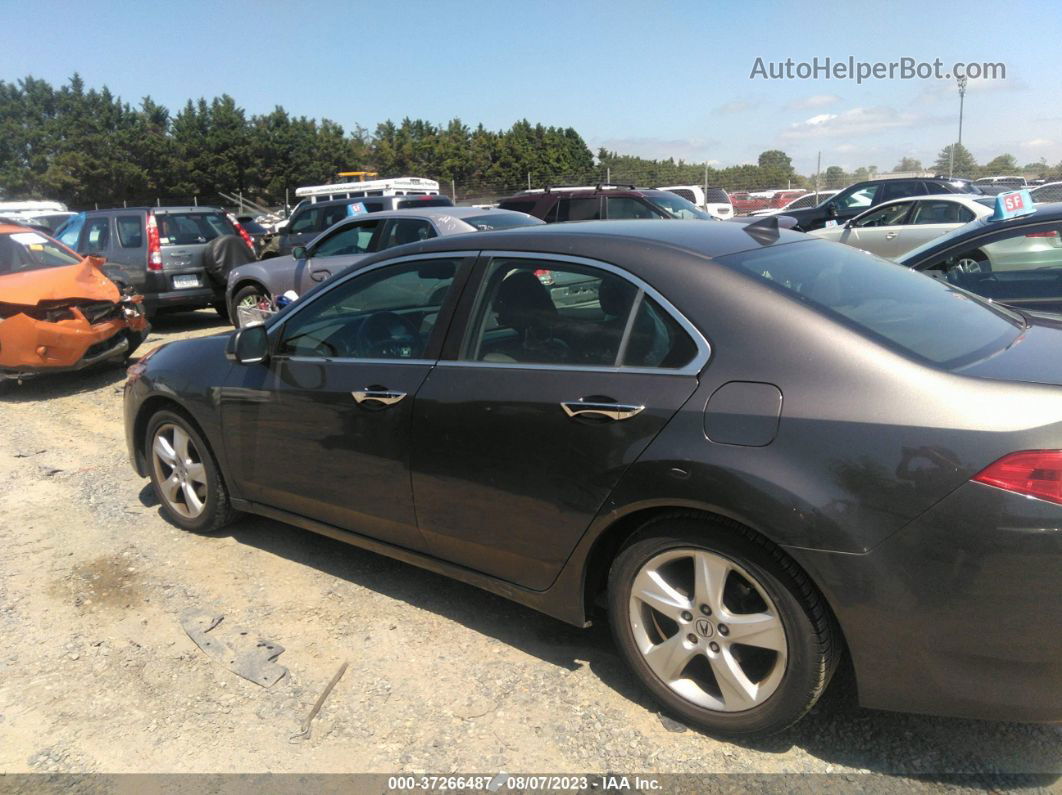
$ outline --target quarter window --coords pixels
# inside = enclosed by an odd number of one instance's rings
[[[388,266],[354,277],[322,294],[288,321],[283,330],[279,353],[307,357],[370,359],[417,359],[423,357],[433,333],[440,309],[452,285],[459,261],[455,259],[430,259]]]
[[[535,260],[501,258],[493,260],[486,273],[462,356],[465,360],[482,362],[571,366],[681,368],[694,358],[698,348],[687,332],[658,304],[635,285],[620,276],[601,269],[579,265]]]
[[[317,224],[320,213],[318,208],[312,208],[298,214],[291,220],[288,230],[288,234],[296,234],[311,233],[317,229]]]

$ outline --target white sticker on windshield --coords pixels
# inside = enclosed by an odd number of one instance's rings
[[[827,220],[824,225],[825,228],[830,228],[834,227],[838,225],[838,221],[836,220]]]
[[[47,243],[47,240],[42,236],[33,232],[26,232],[22,233],[14,233],[10,235],[11,239],[25,246],[36,244],[38,245]]]

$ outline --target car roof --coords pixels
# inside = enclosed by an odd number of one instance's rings
[[[578,197],[588,195],[646,195],[651,196],[673,192],[665,189],[632,187],[609,187],[603,186],[599,188],[595,186],[579,187],[558,187],[542,190],[522,191],[501,201],[529,198],[540,199],[544,197]]]
[[[199,212],[224,212],[221,208],[203,205],[199,206],[167,206],[139,206],[116,208],[118,207],[96,209],[84,211],[86,215],[109,213],[117,213],[133,211],[139,211],[144,212],[151,211],[157,213],[180,212],[186,212],[190,213]]]
[[[541,253],[554,253],[598,259],[602,258],[629,259],[622,252],[638,248],[629,245],[633,242],[684,250],[703,257],[714,258],[767,245],[795,242],[809,239],[806,235],[782,228],[766,219],[759,219],[755,222],[663,219],[645,220],[578,221],[479,232],[472,243],[464,236],[440,237],[401,247],[403,253],[412,253],[475,249],[513,250]],[[400,249],[394,248],[373,257],[373,261],[385,259]],[[748,231],[750,226],[760,232]]]
[[[376,220],[389,218],[414,217],[447,217],[461,219],[473,217],[478,218],[491,215],[500,216],[524,216],[535,218],[522,212],[497,208],[487,209],[479,209],[471,207],[443,206],[426,206],[422,207],[387,210],[369,213],[364,213],[354,216],[349,216],[349,220]]]

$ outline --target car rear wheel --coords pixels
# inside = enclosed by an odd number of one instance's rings
[[[992,272],[992,267],[989,258],[981,250],[977,250],[960,255],[956,260],[953,268],[960,273],[988,273]]]
[[[778,731],[800,719],[821,696],[836,666],[839,650],[835,627],[824,603],[802,572],[776,548],[739,526],[674,516],[651,522],[628,542],[614,561],[609,578],[609,607],[612,630],[619,649],[637,676],[670,713],[686,722],[716,734],[736,736],[764,735]]]
[[[183,529],[203,533],[213,532],[228,524],[237,516],[232,508],[217,464],[209,447],[198,431],[186,417],[173,411],[164,410],[157,413],[149,421],[146,436],[146,447],[151,480],[160,501],[163,514],[170,521]]]
[[[250,308],[256,308],[263,304],[268,304],[271,300],[269,293],[263,288],[256,284],[250,284],[239,289],[233,297],[230,319],[236,328],[240,326],[239,307]]]

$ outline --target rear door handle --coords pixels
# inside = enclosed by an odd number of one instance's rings
[[[407,393],[380,389],[366,388],[365,390],[355,391],[351,393],[359,405],[368,402],[375,402],[385,406],[390,406],[396,404],[404,398]]]
[[[612,403],[608,402],[594,402],[578,400],[563,402],[559,405],[569,417],[588,416],[597,416],[616,421],[628,419],[635,416],[645,409],[644,405]]]
[[[898,233],[896,232],[887,232],[885,236],[886,239],[892,239],[896,237]]]
[[[311,270],[311,279],[316,282],[321,282],[331,277],[331,271],[325,269]]]

